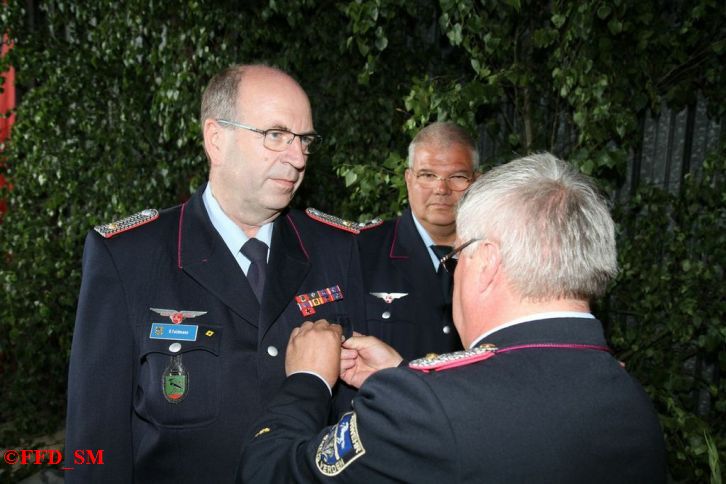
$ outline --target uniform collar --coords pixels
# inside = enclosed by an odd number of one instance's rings
[[[469,349],[473,348],[480,344],[484,339],[495,333],[504,329],[524,323],[534,321],[550,319],[575,318],[586,319],[595,319],[591,313],[567,311],[561,311],[557,312],[549,312],[532,314],[519,318],[510,321],[493,329],[486,332],[478,337],[474,341],[469,347]]]

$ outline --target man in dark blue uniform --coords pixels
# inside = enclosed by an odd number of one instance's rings
[[[548,483],[666,483],[665,445],[656,414],[644,390],[609,352],[600,323],[590,313],[588,300],[601,295],[616,272],[615,228],[606,204],[586,178],[570,166],[546,153],[519,159],[490,171],[473,184],[461,202],[457,222],[457,248],[442,261],[447,266],[457,256],[453,302],[454,321],[467,350],[413,361],[406,367],[396,368],[402,356],[374,337],[353,336],[339,349],[340,326],[323,321],[305,323],[291,333],[286,364],[289,377],[254,429],[243,456],[240,475],[243,482],[354,482],[477,483],[481,482]],[[324,427],[330,396],[326,386],[334,383],[341,369],[342,379],[361,388],[350,410],[333,427]]]
[[[320,141],[314,130],[308,97],[296,81],[277,69],[258,65],[232,67],[213,77],[203,96],[201,117],[204,145],[210,165],[209,181],[183,205],[159,212],[152,210],[98,228],[86,238],[81,288],[70,363],[66,454],[67,482],[225,483],[233,481],[245,435],[252,421],[285,380],[285,352],[290,331],[305,320],[323,318],[344,325],[348,331],[363,318],[362,290],[357,248],[353,235],[313,220],[287,206],[302,181],[308,157]],[[103,450],[103,465],[76,465],[72,454],[75,449]]]
[[[422,129],[410,143],[408,151],[408,168],[405,173],[409,205],[397,219],[387,221],[380,227],[362,231],[359,240],[366,295],[366,316],[370,333],[388,343],[408,360],[431,352],[440,353],[462,349],[451,318],[451,276],[439,264],[439,259],[452,248],[456,235],[455,206],[474,178],[479,164],[479,157],[473,139],[462,127],[450,122],[436,122]]]

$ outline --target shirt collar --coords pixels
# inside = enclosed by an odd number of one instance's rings
[[[203,194],[203,201],[209,215],[211,221],[214,227],[220,235],[230,251],[236,258],[239,254],[246,261],[249,266],[249,260],[241,254],[240,249],[249,239],[242,229],[231,220],[224,212],[219,204],[216,200],[213,194],[211,184],[208,183]],[[271,241],[273,222],[268,222],[260,227],[255,237],[270,247]],[[268,261],[269,259],[269,249],[268,251]]]
[[[440,260],[431,248],[431,246],[435,244],[432,238],[424,228],[419,222],[411,210],[411,215],[415,226],[426,247],[431,258],[434,269],[438,271]]]
[[[544,319],[567,318],[576,318],[595,319],[591,313],[568,311],[559,311],[557,312],[548,312],[532,314],[512,320],[506,323],[486,332],[475,339],[473,343],[468,347],[471,349],[478,345],[482,340],[494,333],[508,327],[527,322]]]

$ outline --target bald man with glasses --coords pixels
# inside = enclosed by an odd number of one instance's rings
[[[136,482],[233,483],[244,435],[255,417],[284,382],[286,345],[292,329],[307,320],[325,319],[343,325],[349,333],[363,321],[361,277],[354,234],[322,223],[299,211],[288,208],[322,139],[314,129],[310,101],[301,86],[284,71],[265,65],[235,65],[212,77],[202,97],[200,122],[209,168],[208,180],[184,204],[161,211],[151,209],[97,228],[86,238],[82,281],[70,360],[66,455],[66,481],[90,483]],[[77,448],[103,452],[103,465],[75,465],[72,454]]]

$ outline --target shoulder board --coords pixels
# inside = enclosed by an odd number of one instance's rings
[[[155,209],[147,209],[140,212],[104,225],[95,226],[94,230],[100,234],[103,238],[109,238],[153,221],[159,217],[159,212]]]
[[[483,344],[472,349],[443,354],[441,355],[429,354],[422,358],[414,360],[409,363],[409,368],[427,373],[433,371],[439,371],[467,365],[490,358],[495,355],[498,348],[490,344]]]
[[[310,218],[336,228],[350,232],[357,235],[362,231],[382,224],[384,222],[379,218],[375,218],[369,221],[363,222],[354,222],[343,219],[339,217],[322,212],[314,208],[308,208],[304,211]]]

